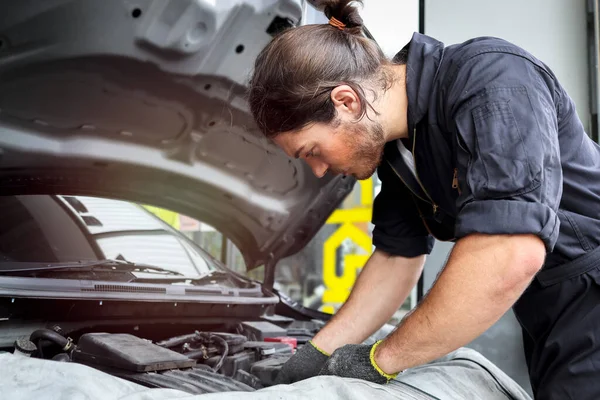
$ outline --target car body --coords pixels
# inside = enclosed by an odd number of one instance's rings
[[[256,55],[278,30],[300,22],[305,5],[299,0],[230,1],[224,2],[186,0],[171,2],[147,1],[119,1],[103,4],[93,1],[50,0],[42,6],[36,1],[2,2],[3,24],[0,28],[0,89],[2,168],[0,176],[2,194],[42,193],[53,194],[105,195],[159,206],[188,215],[218,228],[230,238],[242,252],[249,268],[268,263],[301,249],[353,186],[353,179],[329,176],[319,181],[300,160],[291,159],[261,135],[253,123],[245,99],[246,84]]]
[[[277,260],[301,250],[355,185],[352,178],[328,176],[318,180],[301,160],[291,159],[263,137],[253,123],[245,98],[247,81],[256,55],[280,30],[323,17],[302,0],[217,1],[199,0],[156,1],[26,0],[17,2],[0,1],[0,213],[7,222],[0,232],[0,348],[20,355],[84,364],[150,387],[170,387],[197,393],[254,389],[271,384],[280,366],[293,352],[288,344],[265,341],[273,337],[290,337],[300,346],[313,336],[329,316],[300,306],[272,288]],[[168,209],[214,226],[238,247],[249,270],[263,265],[265,269],[264,283],[255,281],[229,270],[180,233],[147,211],[142,204]],[[208,376],[215,381],[211,386],[197,383]],[[190,370],[196,376],[190,385]]]

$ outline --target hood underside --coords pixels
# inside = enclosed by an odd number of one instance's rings
[[[301,23],[303,8],[300,0],[222,1],[195,0],[159,1],[148,0],[99,2],[83,0],[24,0],[0,3],[0,194],[41,194],[86,195],[124,199],[168,208],[208,223],[227,235],[243,253],[249,268],[271,263],[301,249],[322,225],[328,216],[350,191],[355,182],[352,178],[335,177],[315,178],[303,161],[291,159],[260,135],[253,122],[245,98],[246,83],[256,55],[279,29]]]

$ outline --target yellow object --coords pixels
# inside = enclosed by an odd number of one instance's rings
[[[359,181],[361,192],[361,204],[366,207],[371,208],[373,204],[373,178],[369,178],[368,180]]]
[[[317,350],[324,355],[328,357],[331,355],[329,354],[317,346],[316,346],[312,340],[310,340],[309,343]]]
[[[341,209],[334,211],[328,219],[326,224],[342,224],[323,244],[323,282],[326,287],[322,300],[323,301],[322,312],[333,314],[336,308],[346,301],[355,282],[359,272],[369,258],[372,251],[372,240],[369,234],[355,225],[357,223],[370,223],[372,214],[373,194],[373,182],[371,178],[367,180],[359,181],[361,206],[350,209]],[[336,274],[336,251],[345,239],[350,239],[365,251],[365,255],[355,254],[345,255],[343,261],[344,268],[341,277]]]
[[[157,207],[146,205],[142,206],[149,211],[174,228],[178,230],[180,229],[180,225],[179,214],[169,210],[164,209]]]
[[[333,212],[326,222],[328,224],[340,224],[347,223],[364,222],[368,222],[371,220],[372,210],[371,208],[363,208],[362,206],[349,209],[339,209]]]
[[[397,374],[399,373],[392,374],[388,374],[383,371],[377,364],[374,358],[375,351],[377,347],[382,341],[383,340],[378,340],[372,347],[370,353],[370,361],[372,365],[376,370],[379,373],[389,381],[390,380],[396,378]]]

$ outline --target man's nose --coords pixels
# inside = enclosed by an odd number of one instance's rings
[[[309,164],[309,165],[312,170],[314,175],[318,178],[322,178],[327,172],[330,167],[328,164],[320,160],[312,158],[305,161]]]

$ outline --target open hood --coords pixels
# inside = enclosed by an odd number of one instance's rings
[[[257,54],[279,30],[305,22],[305,4],[299,0],[210,1],[206,0],[128,0],[104,2],[88,0],[22,0],[0,2],[0,194],[70,194],[117,198],[156,205],[177,211],[211,224],[231,239],[243,253],[249,268],[272,263],[301,249],[322,225],[328,216],[350,191],[355,183],[352,178],[335,177],[315,178],[304,162],[290,158],[264,138],[254,125],[245,100],[246,83]]]

